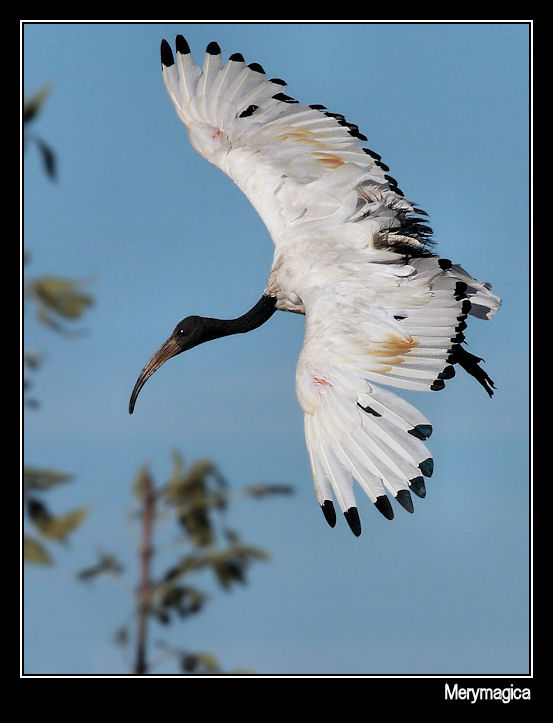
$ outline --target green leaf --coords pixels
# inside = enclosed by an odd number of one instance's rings
[[[67,535],[80,525],[88,513],[87,507],[82,507],[57,517],[47,516],[41,517],[38,526],[43,535],[50,539],[61,541],[66,539]]]
[[[264,549],[241,544],[238,540],[238,536],[234,534],[232,543],[223,548],[213,548],[184,556],[177,565],[168,570],[165,576],[165,581],[175,580],[203,569],[211,569],[215,576],[218,583],[225,589],[229,589],[235,583],[243,584],[247,581],[246,574],[251,563],[256,560],[269,560],[269,555]]]
[[[34,135],[34,140],[39,150],[46,173],[53,180],[55,180],[57,175],[57,169],[56,156],[50,147],[41,139]]]
[[[122,564],[113,556],[108,554],[98,554],[99,559],[97,563],[86,568],[82,568],[77,574],[77,578],[82,581],[87,581],[92,579],[101,574],[110,574],[115,576],[119,576],[123,572],[124,568]]]
[[[23,555],[24,559],[28,562],[36,564],[50,565],[53,561],[47,550],[35,539],[27,535],[24,536]]]
[[[43,355],[30,351],[24,351],[24,362],[26,367],[33,371],[39,368],[43,360]]]
[[[124,646],[128,644],[130,637],[129,630],[127,626],[123,626],[116,631],[114,635],[114,641],[116,645]]]
[[[184,468],[183,460],[178,453],[173,453],[173,472],[164,490],[165,501],[176,508],[177,521],[186,534],[190,542],[196,547],[207,547],[213,544],[215,540],[215,530],[211,513],[214,510],[223,510],[227,504],[227,483],[214,464],[209,459],[198,459],[188,469]]]
[[[179,617],[183,618],[196,613],[200,611],[208,598],[207,594],[195,588],[189,586],[173,585],[168,585],[164,583],[153,593],[160,601],[153,604],[154,614],[159,614],[159,610],[162,609],[166,615],[172,610],[177,613]]]
[[[234,542],[222,550],[213,562],[213,570],[219,583],[224,589],[228,589],[235,583],[245,584],[247,582],[246,573],[251,563],[255,560],[268,560],[270,555],[263,549]]]
[[[211,672],[213,673],[218,671],[219,667],[216,659],[213,655],[209,653],[204,652],[197,654],[197,659],[200,666],[207,672]]]
[[[94,298],[89,294],[82,291],[83,282],[52,276],[42,276],[31,281],[27,284],[26,293],[28,297],[36,299],[39,305],[38,310],[38,316],[41,321],[49,324],[51,312],[66,319],[73,320],[80,318],[88,307],[94,304]]]
[[[222,559],[215,562],[213,566],[213,569],[218,581],[223,588],[228,589],[232,586],[233,583],[245,583],[245,579],[243,566],[232,560],[224,560]]]
[[[215,673],[220,671],[216,658],[210,653],[203,652],[201,653],[182,653],[180,662],[182,670],[189,673],[193,672],[200,673]]]
[[[53,517],[44,503],[35,498],[27,498],[27,509],[29,517],[33,524],[42,532],[51,524]]]
[[[211,564],[211,555],[203,553],[193,553],[193,554],[182,557],[179,563],[171,568],[165,573],[164,580],[167,581],[174,580],[181,576],[185,576],[208,566]]]
[[[66,483],[72,479],[73,475],[52,469],[43,469],[25,465],[24,468],[24,486],[26,490],[46,490],[58,485]]]
[[[28,123],[37,116],[50,92],[51,88],[50,85],[45,85],[32,96],[24,100],[23,111],[23,119],[24,123]]]

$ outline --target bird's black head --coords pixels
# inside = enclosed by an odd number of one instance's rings
[[[205,341],[206,318],[198,316],[189,316],[178,323],[172,333],[168,341],[173,340],[178,348],[173,355],[192,348]]]
[[[129,414],[133,412],[138,394],[146,382],[161,365],[169,359],[212,338],[207,318],[196,316],[189,316],[178,323],[171,335],[151,358],[144,367],[138,378],[132,393],[129,404]]]
[[[128,411],[132,414],[138,394],[151,375],[166,361],[170,358],[204,342],[233,334],[242,333],[257,328],[271,317],[276,310],[276,298],[264,294],[258,302],[245,314],[234,319],[220,319],[196,316],[190,316],[179,322],[168,339],[152,357],[145,366],[139,376],[132,393]]]

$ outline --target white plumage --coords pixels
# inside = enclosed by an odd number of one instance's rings
[[[420,391],[440,390],[458,363],[477,378],[491,396],[493,383],[461,343],[468,313],[488,320],[499,308],[500,300],[460,267],[431,253],[430,229],[424,224],[420,211],[407,201],[377,154],[362,145],[367,140],[352,123],[320,106],[303,106],[285,94],[282,79],[268,80],[259,64],[246,65],[240,53],[233,55],[223,66],[219,46],[210,42],[201,68],[195,64],[185,39],[176,37],[176,60],[167,42],[162,42],[162,72],[167,91],[196,151],[227,174],[243,190],[265,223],[275,245],[274,259],[264,292],[280,310],[306,314],[305,340],[297,365],[296,386],[298,400],[305,414],[305,434],[318,500],[330,525],[336,523],[332,498],[336,499],[355,535],[361,531],[354,490],[354,479],[386,518],[394,517],[388,495],[413,512],[411,493],[425,497],[424,477],[432,474],[432,458],[424,442],[432,430],[430,423],[418,410],[379,384]]]

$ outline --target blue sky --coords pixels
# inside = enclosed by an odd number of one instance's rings
[[[56,549],[57,567],[25,569],[25,673],[118,674],[129,667],[110,637],[131,611],[126,592],[104,580],[87,587],[75,581],[73,572],[91,563],[98,548],[116,553],[128,566],[129,580],[136,580],[134,542],[127,519],[131,483],[138,468],[147,462],[159,483],[170,473],[172,449],[188,459],[211,457],[234,487],[261,481],[293,484],[294,497],[235,504],[231,519],[246,541],[269,549],[272,561],[252,567],[249,586],[217,595],[202,615],[170,629],[173,645],[213,652],[225,669],[244,668],[266,674],[526,674],[529,666],[529,460],[528,439],[529,157],[529,30],[525,24],[279,24],[179,24],[26,24],[23,31],[24,92],[30,95],[48,82],[53,88],[35,129],[58,154],[59,180],[51,184],[43,172],[34,147],[23,158],[25,246],[31,253],[28,275],[54,274],[87,280],[97,302],[83,322],[87,333],[69,341],[43,328],[26,311],[25,346],[47,354],[36,381],[41,410],[25,414],[25,461],[75,473],[74,482],[50,496],[54,509],[90,505],[90,516],[65,548]],[[128,398],[141,367],[182,317],[194,314],[231,318],[241,314],[260,298],[274,252],[267,231],[249,203],[229,179],[193,151],[160,79],[159,44],[185,35],[198,62],[211,39],[220,43],[224,58],[237,51],[288,83],[288,93],[304,103],[321,103],[359,126],[407,195],[429,213],[439,253],[461,264],[479,279],[491,282],[504,304],[492,323],[473,320],[466,332],[470,350],[483,358],[498,390],[491,401],[474,380],[460,373],[438,394],[403,394],[433,422],[434,474],[413,516],[397,510],[393,523],[386,520],[358,493],[363,535],[356,539],[341,518],[334,530],[327,526],[316,503],[294,387],[295,364],[303,341],[304,318],[281,312],[255,332],[205,344],[166,364],[144,387],[132,418],[127,413]],[[174,671],[168,662],[156,672]],[[158,628],[152,638],[168,637]]]

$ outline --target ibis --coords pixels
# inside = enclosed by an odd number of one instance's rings
[[[167,40],[161,42],[161,68],[165,87],[195,151],[226,173],[249,199],[263,221],[274,244],[274,257],[261,298],[244,315],[230,320],[188,315],[142,369],[130,398],[129,413],[133,412],[138,394],[152,374],[170,358],[207,341],[256,329],[278,311],[305,315],[305,336],[296,371],[296,394],[304,416],[305,437],[317,498],[329,526],[336,526],[336,501],[352,532],[359,537],[361,525],[355,494],[358,484],[384,518],[393,519],[395,503],[408,512],[414,512],[413,497],[426,497],[426,479],[433,473],[433,459],[425,443],[433,430],[428,418],[389,388],[422,391],[440,391],[459,366],[475,378],[491,397],[495,386],[476,356],[464,347],[467,318],[491,319],[501,304],[488,283],[479,282],[459,265],[437,254],[425,212],[407,199],[379,155],[366,146],[367,138],[356,125],[322,105],[303,105],[285,92],[285,81],[267,77],[260,63],[246,63],[241,53],[233,53],[224,64],[218,43],[208,44],[201,67],[195,63],[186,39],[177,35],[174,53]]]

